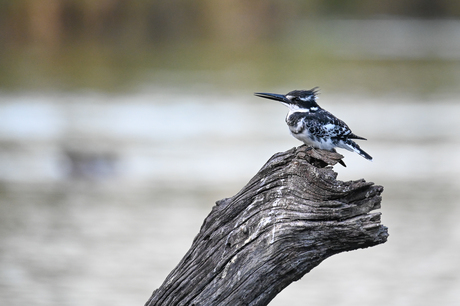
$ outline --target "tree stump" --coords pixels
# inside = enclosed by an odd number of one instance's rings
[[[337,174],[331,168],[344,157],[337,153],[309,148],[303,145],[281,153],[275,154],[238,194],[232,197],[218,201],[204,222],[189,251],[147,302],[145,306],[162,305],[166,306],[179,305],[266,305],[282,290],[292,282],[299,279],[329,256],[345,251],[368,247],[384,243],[388,236],[387,228],[380,223],[380,213],[371,211],[380,208],[382,187],[362,180],[344,182],[336,180]]]

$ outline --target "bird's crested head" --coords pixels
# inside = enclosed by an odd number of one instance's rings
[[[292,91],[285,95],[286,99],[286,100],[290,101],[287,103],[298,106],[300,108],[308,109],[312,107],[318,107],[318,104],[316,102],[317,96],[319,92],[319,89],[320,88],[316,87],[310,90],[296,90]]]
[[[268,93],[255,93],[255,95],[261,97],[278,101],[286,105],[291,109],[308,110],[318,110],[319,106],[316,102],[317,97],[319,90],[318,86],[310,90],[295,90],[290,92],[285,95],[276,94]]]

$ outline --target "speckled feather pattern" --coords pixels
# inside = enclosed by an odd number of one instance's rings
[[[362,150],[352,139],[365,139],[365,138],[355,135],[345,123],[327,111],[318,107],[314,110],[304,111],[290,111],[286,118],[286,122],[293,136],[306,144],[321,149],[332,150],[337,147],[349,150],[350,151],[354,151],[367,159],[373,159],[369,155]]]

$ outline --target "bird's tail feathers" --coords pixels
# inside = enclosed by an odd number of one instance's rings
[[[353,141],[349,139],[348,139],[343,142],[344,143],[344,147],[342,148],[349,150],[349,151],[353,151],[357,153],[363,157],[371,161],[372,161],[373,158],[370,155],[360,148],[360,146]]]
[[[359,136],[355,134],[351,133],[350,135],[347,135],[347,138],[356,139],[363,140],[367,140],[366,138]]]

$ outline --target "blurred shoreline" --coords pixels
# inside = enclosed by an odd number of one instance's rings
[[[131,45],[121,45],[103,41],[69,42],[54,50],[41,46],[26,44],[3,48],[0,60],[0,87],[4,92],[31,91],[45,92],[64,91],[99,91],[116,93],[136,92],[152,85],[173,89],[212,89],[236,91],[249,90],[258,87],[303,87],[309,84],[327,86],[337,91],[365,94],[386,94],[389,88],[401,94],[410,93],[424,94],[449,92],[458,94],[460,79],[460,20],[422,20],[398,18],[393,19],[359,20],[313,19],[296,21],[282,38],[247,42],[243,44],[214,40],[198,39],[157,44]]]

